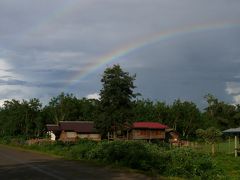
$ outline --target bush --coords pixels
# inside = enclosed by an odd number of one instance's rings
[[[92,159],[96,159],[109,163],[113,163],[132,168],[136,169],[152,171],[158,171],[159,169],[163,169],[163,167],[160,162],[161,161],[165,162],[164,161],[160,155],[159,148],[157,145],[149,145],[148,143],[133,141],[114,141],[109,143],[105,142],[100,143],[96,148],[92,149],[89,153],[89,158]]]
[[[171,176],[175,176],[187,178],[191,178],[214,179],[219,178],[223,175],[222,171],[217,168],[212,159],[209,155],[194,151],[188,148],[182,148],[172,149],[167,151],[163,151],[163,149],[157,145],[142,142],[132,141],[115,141],[110,143],[104,142],[101,143],[90,151],[88,154],[89,159],[95,159],[109,163],[113,163],[132,168],[142,170],[154,172],[162,175]]]
[[[223,172],[217,168],[212,159],[209,155],[198,152],[188,148],[176,148],[178,149],[171,150],[167,152],[168,159],[167,166],[166,170],[164,174],[167,175],[175,176],[184,177],[188,178],[201,177],[201,179],[219,179],[223,174]]]
[[[4,136],[0,137],[0,143],[3,144],[7,144],[18,145],[20,146],[25,144],[26,138],[25,136]]]
[[[66,154],[67,157],[71,159],[89,159],[88,156],[88,154],[90,150],[95,148],[97,144],[96,142],[87,140],[79,140],[76,144],[72,146]]]
[[[3,144],[10,144],[11,142],[12,137],[10,136],[4,136],[0,138],[0,143]]]

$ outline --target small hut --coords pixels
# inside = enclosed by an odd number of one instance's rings
[[[130,139],[137,140],[149,140],[149,141],[154,139],[157,140],[164,140],[165,138],[165,129],[169,127],[167,126],[157,122],[134,122],[132,125],[130,132]]]
[[[239,151],[238,144],[238,140],[240,132],[240,127],[236,128],[232,128],[222,131],[223,133],[230,136],[231,135],[233,135],[235,138],[235,145],[234,152],[236,158],[237,156]]]

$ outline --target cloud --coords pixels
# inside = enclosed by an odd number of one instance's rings
[[[233,97],[235,105],[236,104],[240,104],[240,95],[237,95]]]
[[[227,82],[226,84],[227,88],[226,86],[226,91],[228,94],[233,95],[240,94],[240,82]]]
[[[97,93],[92,93],[94,94],[90,94],[85,97],[88,99],[95,99],[99,100],[100,99],[100,95]]]
[[[0,85],[25,85],[28,83],[26,81],[16,80],[17,79],[5,80],[1,80],[0,78]]]
[[[148,44],[132,51],[103,66],[97,66],[102,63],[95,61],[107,54],[111,54],[136,42],[140,39],[146,39],[155,33],[176,31],[180,29],[202,24],[206,26],[216,23],[233,22],[239,23],[240,11],[240,1],[208,0],[197,1],[188,0],[179,2],[178,0],[168,1],[152,1],[144,0],[140,2],[136,0],[108,1],[100,2],[96,0],[86,1],[68,0],[38,0],[34,1],[28,0],[12,0],[10,1],[0,1],[0,21],[2,25],[0,29],[0,99],[14,98],[18,99],[36,97],[45,101],[63,91],[76,93],[78,97],[84,97],[88,92],[97,92],[101,83],[101,75],[106,67],[118,63],[131,74],[137,74],[136,83],[139,91],[145,98],[158,99],[170,102],[177,98],[183,98],[189,100],[193,100],[198,103],[206,93],[212,93],[224,100],[233,100],[233,96],[238,96],[239,92],[238,79],[239,75],[240,41],[240,29],[236,26],[227,26],[221,29],[213,29],[182,34],[157,42]],[[96,93],[92,97],[98,97]],[[71,81],[75,77],[76,81]]]
[[[226,92],[230,95],[232,96],[233,102],[235,104],[240,104],[240,82],[227,82],[226,85]]]
[[[7,99],[0,99],[0,107],[3,107],[5,101],[9,100]]]
[[[12,72],[11,71],[12,67],[11,64],[9,64],[7,59],[5,58],[0,58],[0,76],[5,79],[18,76],[16,73]]]

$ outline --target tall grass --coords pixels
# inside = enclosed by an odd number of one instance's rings
[[[227,179],[240,179],[240,157],[236,157],[234,156],[235,142],[234,137],[230,137],[230,139],[228,138],[224,139],[219,142],[216,143],[215,146],[216,153],[212,158],[217,167],[223,170],[225,175],[227,176]],[[211,146],[212,145],[201,142],[197,142],[199,143],[195,143],[195,145],[191,147],[199,152],[207,154],[211,154]]]

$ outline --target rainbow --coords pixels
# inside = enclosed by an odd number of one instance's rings
[[[222,29],[226,29],[234,27],[240,27],[240,21],[226,21],[222,22],[217,22],[213,23],[213,22],[201,24],[197,24],[168,30],[161,31],[149,34],[117,48],[99,57],[96,57],[90,60],[88,65],[82,70],[80,70],[71,76],[66,82],[66,86],[73,84],[80,80],[85,78],[90,74],[104,67],[109,64],[126,56],[131,53],[154,43],[186,35],[193,33],[198,33],[207,31],[211,30]],[[84,4],[80,3],[80,1],[77,0],[67,1],[62,4],[53,12],[46,18],[42,19],[42,21],[38,22],[20,36],[24,42],[25,38],[29,36],[35,36],[41,34],[42,30],[44,33],[44,28],[45,28],[54,21],[72,12],[81,10],[81,8],[86,8],[87,6],[91,6],[94,2],[88,1],[84,2]]]
[[[67,85],[70,85],[84,78],[90,74],[107,65],[121,58],[126,56],[130,53],[138,50],[154,43],[160,42],[161,41],[170,39],[175,38],[178,36],[182,36],[187,35],[193,33],[199,33],[212,30],[225,29],[231,28],[234,27],[240,27],[240,21],[238,22],[229,22],[211,23],[201,24],[184,27],[171,30],[157,32],[138,39],[133,42],[129,43],[110,52],[100,57],[94,59],[90,61],[94,63],[92,63],[83,70],[80,71],[76,73],[67,81]]]

